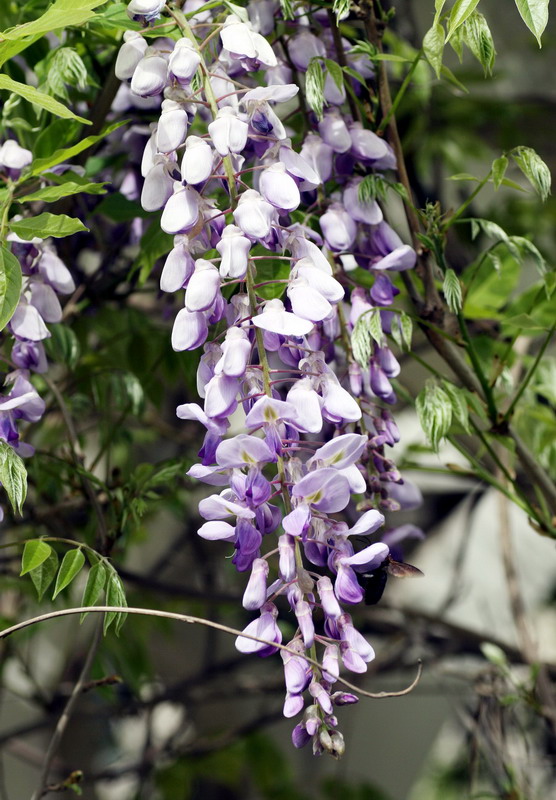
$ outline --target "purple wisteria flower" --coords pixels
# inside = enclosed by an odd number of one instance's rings
[[[292,734],[296,748],[313,741],[313,752],[340,756],[345,749],[334,707],[358,701],[356,696],[336,688],[341,668],[362,674],[376,654],[344,609],[362,602],[361,573],[380,568],[397,542],[395,533],[377,542],[384,519],[381,511],[411,505],[416,496],[385,452],[400,439],[394,420],[383,404],[396,402],[391,382],[401,370],[387,338],[395,318],[393,273],[413,267],[417,256],[386,223],[380,202],[360,199],[363,175],[395,169],[397,162],[387,141],[350,113],[345,84],[338,85],[328,70],[324,77],[324,115],[304,114],[305,134],[289,118],[299,111],[299,88],[291,78],[328,58],[338,59],[327,13],[308,4],[292,23],[281,18],[278,37],[273,34],[281,12],[273,0],[257,0],[223,18],[197,0],[188,0],[182,8],[199,30],[181,22],[177,37],[156,39],[126,32],[116,67],[119,79],[128,81],[132,95],[160,99],[159,112],[143,155],[141,203],[146,210],[161,211],[161,228],[175,237],[160,277],[161,291],[179,294],[170,342],[176,351],[201,349],[196,381],[202,404],[186,403],[176,409],[179,419],[199,421],[207,430],[198,460],[187,475],[213,487],[213,493],[199,502],[199,537],[224,543],[238,572],[247,572],[242,605],[253,616],[235,642],[240,652],[271,656],[282,641],[279,608],[285,605],[295,630],[282,654],[285,680],[284,716],[304,715]],[[379,314],[385,339],[373,342],[369,364],[355,362],[348,338],[360,319]],[[24,298],[19,323],[31,331],[30,344],[40,346],[42,327],[32,323],[35,313],[57,313],[47,291]],[[369,58],[351,53],[352,42],[341,38],[348,64],[368,80],[375,74]],[[133,0],[128,12],[148,24],[162,9],[154,0]],[[350,261],[372,275],[372,288],[357,287],[343,268]],[[322,669],[307,661],[317,653]],[[348,89],[362,91],[355,81]]]

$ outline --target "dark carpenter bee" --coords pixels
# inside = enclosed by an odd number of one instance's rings
[[[417,577],[423,576],[423,572],[414,566],[403,562],[394,561],[389,555],[377,569],[370,573],[364,573],[359,575],[361,585],[365,592],[364,601],[366,605],[372,605],[378,603],[382,596],[389,575],[400,578]]]

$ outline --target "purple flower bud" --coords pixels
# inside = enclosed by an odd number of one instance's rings
[[[295,726],[292,732],[292,742],[294,747],[298,749],[302,748],[310,741],[312,737],[307,731],[303,723],[299,723],[299,724]]]
[[[161,275],[160,282],[160,287],[163,292],[175,292],[185,286],[193,273],[195,268],[195,263],[189,252],[186,237],[176,236],[174,242],[174,247],[167,256]]]
[[[247,270],[249,252],[252,244],[250,240],[244,236],[242,230],[235,225],[228,225],[223,229],[221,240],[216,244],[216,248],[222,257],[220,268],[220,273],[223,278],[241,278],[245,277]]]
[[[396,397],[391,385],[383,369],[374,362],[371,363],[370,382],[371,389],[376,396],[389,403],[396,403]]]
[[[309,63],[313,57],[326,57],[326,49],[324,44],[321,39],[309,32],[302,32],[288,41],[288,52],[291,60],[297,69],[304,72],[308,69]]]
[[[313,327],[313,323],[308,320],[302,319],[293,313],[285,311],[282,301],[278,299],[268,301],[265,305],[264,311],[253,318],[253,324],[261,329],[286,336],[291,336],[300,337],[309,333]]]
[[[251,344],[245,331],[241,328],[233,327],[227,330],[225,340],[222,346],[222,357],[216,368],[217,375],[222,373],[230,377],[241,378],[245,373],[249,360],[251,352]]]
[[[363,128],[362,124],[358,122],[354,122],[350,125],[349,129],[352,140],[352,146],[351,151],[354,156],[359,159],[365,161],[375,162],[384,157],[388,154],[388,149],[385,141],[379,137],[373,132]]]
[[[326,690],[321,684],[313,680],[309,686],[309,692],[321,707],[326,714],[331,714],[333,710],[332,704],[329,693]]]
[[[249,65],[258,68],[259,64],[270,67],[276,66],[277,60],[272,48],[265,38],[251,29],[249,25],[244,23],[235,15],[229,15],[226,19],[220,34],[223,45],[234,58],[256,62]]]
[[[201,312],[191,312],[184,308],[178,312],[174,323],[171,338],[172,347],[175,351],[192,350],[196,349],[205,342],[208,334],[208,326],[205,315]]]
[[[339,651],[337,645],[327,645],[324,654],[322,661],[323,671],[323,678],[329,683],[335,682],[339,676]]]
[[[201,183],[208,179],[212,172],[213,164],[213,152],[208,142],[194,135],[187,136],[185,144],[185,150],[181,164],[181,171],[183,179],[186,183],[194,185]]]
[[[41,342],[36,342],[16,341],[11,352],[11,359],[17,367],[27,370],[32,370],[38,373],[45,373],[48,367],[44,348]]]
[[[294,610],[303,640],[306,649],[310,649],[314,642],[314,626],[312,616],[312,610],[310,605],[304,599],[296,603]]]
[[[322,576],[317,582],[317,588],[325,615],[334,619],[339,617],[342,613],[342,610],[338,603],[334,593],[331,580],[328,576]]]
[[[353,395],[357,397],[361,395],[363,389],[363,385],[362,374],[360,365],[352,361],[349,365],[349,380],[351,392]]]
[[[329,249],[337,252],[348,251],[354,243],[357,231],[357,226],[352,217],[340,203],[333,203],[325,214],[320,219],[320,226]]]
[[[304,378],[297,380],[287,394],[287,402],[291,403],[295,408],[297,412],[298,425],[304,431],[311,433],[318,433],[322,428],[322,417],[319,397],[312,387],[310,378]]]
[[[340,706],[354,704],[359,702],[359,698],[354,694],[342,691],[338,691],[331,695],[331,699],[334,705]]]
[[[222,375],[215,375],[206,386],[205,411],[208,417],[221,417],[228,416],[234,411],[237,406],[236,398],[239,388],[239,383],[237,379]]]
[[[23,168],[31,163],[33,157],[31,151],[23,148],[14,140],[6,140],[0,148],[0,166],[3,166],[8,176],[14,180],[17,180]]]
[[[42,318],[45,322],[54,323],[60,322],[62,318],[62,309],[56,293],[48,284],[44,284],[37,281],[32,281],[30,286],[31,290],[30,295],[30,302],[38,311]]]
[[[168,65],[170,74],[182,85],[186,85],[190,83],[201,61],[201,57],[192,41],[185,37],[178,40],[175,44],[173,52],[169,55]]]
[[[247,190],[240,197],[236,208],[233,213],[234,219],[237,225],[246,235],[255,239],[264,239],[270,234],[272,222],[275,220],[276,214],[274,207],[269,203],[255,190]]]
[[[337,84],[331,73],[327,71],[325,76],[324,95],[326,102],[334,106],[340,106],[345,102],[346,96],[345,87],[343,83],[339,87]]]
[[[22,298],[13,315],[8,326],[12,332],[17,338],[29,340],[35,342],[40,341],[51,336],[38,310]]]
[[[141,194],[141,204],[144,210],[149,211],[155,211],[161,209],[168,201],[171,197],[175,186],[182,186],[174,181],[171,174],[172,167],[167,158],[159,155],[155,157],[154,163],[145,178]]]
[[[158,150],[163,153],[169,153],[176,150],[185,140],[188,124],[188,117],[186,112],[180,104],[172,100],[165,99],[162,103],[162,112],[159,118],[157,129],[156,141]]]
[[[148,47],[144,56],[138,63],[134,71],[130,87],[133,93],[142,97],[149,97],[161,93],[166,84],[168,75],[168,68],[166,59],[154,47]]]
[[[367,203],[362,203],[359,199],[359,186],[362,181],[358,180],[350,183],[344,191],[343,196],[343,203],[346,210],[355,220],[366,224],[375,225],[381,222],[383,218],[382,212],[377,202],[374,199]]]
[[[232,153],[241,153],[246,145],[248,133],[248,127],[247,123],[240,119],[232,108],[228,107],[219,109],[216,119],[208,125],[208,131],[217,152],[223,157]]]
[[[375,278],[374,284],[370,291],[371,298],[376,305],[386,306],[392,304],[396,295],[400,292],[395,286],[394,287],[387,275],[383,273],[379,273]]]
[[[283,716],[286,718],[290,718],[295,716],[303,710],[304,706],[304,700],[301,694],[295,694],[287,693],[283,708]]]
[[[268,576],[269,570],[268,562],[264,559],[256,558],[253,562],[251,574],[243,596],[242,604],[245,609],[250,610],[256,610],[262,607],[266,600],[266,580]]]
[[[123,43],[118,53],[115,66],[115,72],[116,76],[119,80],[123,81],[132,77],[137,65],[144,55],[148,46],[146,41],[137,31],[125,31],[123,37]]]
[[[337,575],[334,585],[334,589],[336,596],[341,602],[349,604],[358,604],[363,600],[364,592],[357,580],[356,574],[352,568],[342,559],[337,566]]]
[[[127,13],[131,20],[147,23],[150,23],[160,17],[161,11],[165,4],[165,0],[131,0],[127,7]]]
[[[174,182],[174,194],[167,201],[162,215],[160,224],[162,229],[167,233],[174,234],[191,230],[197,223],[199,216],[199,195],[195,190],[188,186],[184,187],[180,182]]]
[[[318,129],[323,141],[328,145],[337,153],[345,153],[351,148],[352,143],[350,134],[344,119],[337,109],[333,109],[326,112],[322,121],[319,122]]]
[[[374,650],[366,640],[354,627],[349,615],[345,613],[337,622],[342,642],[347,642],[351,648],[359,654],[364,661],[368,663],[375,658],[375,654]]]
[[[311,679],[312,670],[309,664],[302,656],[305,648],[298,638],[290,642],[288,646],[292,649],[298,651],[299,655],[294,655],[287,651],[281,650],[280,652],[284,665],[284,675],[287,692],[291,694],[301,694],[307,687]]]
[[[293,580],[296,575],[295,548],[293,537],[286,533],[280,536],[278,540],[279,556],[279,574],[283,581],[287,583]]]
[[[282,639],[282,635],[276,623],[276,619],[278,612],[275,606],[271,603],[266,603],[261,610],[261,616],[247,625],[242,634],[252,635],[270,642],[281,643]],[[240,636],[236,640],[235,645],[238,650],[243,653],[256,653],[262,657],[267,657],[275,653],[278,648]]]
[[[198,259],[195,263],[195,270],[188,283],[185,295],[185,307],[191,312],[207,310],[212,306],[220,289],[220,276],[218,271],[214,264],[209,261],[202,259]]]
[[[287,212],[293,211],[299,206],[300,200],[300,194],[296,183],[292,177],[286,172],[286,168],[283,163],[277,162],[262,172],[259,181],[259,189],[262,196],[275,207]]]

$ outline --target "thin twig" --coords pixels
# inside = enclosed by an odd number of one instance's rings
[[[88,606],[65,609],[46,613],[23,621],[0,631],[0,639],[5,638],[13,633],[44,621],[60,617],[85,613],[116,613],[149,616],[174,620],[191,624],[198,624],[230,634],[261,643],[298,656],[298,652],[288,646],[246,633],[237,629],[199,617],[154,609],[107,605],[103,606]],[[423,666],[419,660],[416,677],[407,688],[396,692],[382,692],[374,693],[368,692],[340,677],[336,679],[345,686],[363,696],[375,699],[380,699],[403,696],[411,692],[420,680]],[[305,655],[303,656],[306,661],[319,669],[323,669],[321,663]]]

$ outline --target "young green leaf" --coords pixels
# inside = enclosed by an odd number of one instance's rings
[[[526,25],[536,38],[540,49],[541,45],[541,37],[547,25],[548,19],[549,0],[515,0],[519,12]]]
[[[516,164],[531,184],[544,202],[547,199],[551,191],[551,174],[548,167],[535,150],[529,147],[519,146],[512,151],[511,155]]]
[[[492,171],[493,184],[496,190],[500,187],[504,178],[507,167],[509,162],[508,158],[504,154],[502,156],[494,160],[491,167]]]
[[[471,432],[469,421],[469,414],[465,390],[457,387],[453,384],[446,380],[442,380],[442,385],[452,404],[452,408],[453,418],[458,421],[467,433]]]
[[[6,75],[0,75],[0,90],[6,90],[12,93],[19,95],[28,101],[59,117],[78,120],[80,122],[86,124],[92,124],[91,121],[77,115],[57,100],[33,87],[14,80]]]
[[[372,353],[372,342],[366,322],[366,317],[362,315],[356,321],[351,337],[351,347],[353,356],[358,364],[364,369],[368,368],[369,363]]]
[[[473,12],[478,4],[480,0],[456,0],[456,2],[452,8],[449,18],[448,23],[447,42],[451,38],[454,33],[465,21]]]
[[[10,502],[15,513],[22,514],[22,506],[27,494],[27,472],[23,460],[6,441],[0,439],[0,481],[8,495]]]
[[[448,433],[452,421],[453,409],[450,397],[442,387],[433,381],[428,381],[425,387],[416,398],[416,408],[420,423],[432,447],[436,452],[442,438]]]
[[[20,300],[22,281],[22,275],[20,263],[16,257],[5,247],[1,245],[0,250],[0,330],[4,329],[10,320]]]
[[[372,339],[380,346],[383,344],[384,336],[380,311],[377,310],[367,315],[367,325],[369,333]]]
[[[60,592],[70,584],[81,570],[85,562],[85,557],[81,549],[77,548],[69,551],[64,556],[57,578],[52,599],[55,599]]]
[[[48,212],[44,212],[34,217],[30,217],[16,221],[10,221],[10,229],[21,238],[26,240],[30,240],[36,237],[44,239],[50,236],[57,238],[65,237],[81,231],[87,231],[89,230],[79,219],[62,214],[54,215]]]
[[[292,3],[292,0],[280,0],[280,6],[284,20],[293,20],[295,16]]]
[[[108,0],[55,0],[45,13],[33,21],[8,29],[0,34],[0,38],[8,40],[16,40],[25,37],[45,34],[60,28],[82,24],[96,15],[91,10],[103,4]]]
[[[115,130],[123,125],[127,124],[127,120],[121,120],[105,127],[100,134],[86,137],[74,145],[70,147],[58,149],[50,155],[43,158],[35,159],[30,166],[30,177],[38,175],[49,170],[53,167],[63,162],[67,162],[72,158],[103,139]]]
[[[46,591],[52,582],[57,572],[59,563],[57,554],[54,550],[50,548],[50,554],[41,564],[30,571],[29,575],[36,589],[39,601],[41,601]]]
[[[341,91],[343,89],[344,83],[343,71],[340,65],[330,59],[324,59],[325,70],[329,72],[335,83],[337,88]]]
[[[324,88],[325,78],[320,59],[318,57],[314,57],[310,60],[305,77],[305,89],[307,102],[309,106],[315,113],[318,119],[321,120],[323,116],[324,96]]]
[[[474,11],[465,22],[463,26],[463,38],[472,53],[482,66],[486,77],[486,75],[491,75],[496,53],[492,35],[486,19],[481,13]]]
[[[445,42],[445,34],[444,29],[440,23],[435,23],[427,32],[423,40],[423,50],[426,57],[436,74],[437,78],[440,77],[442,65],[442,58]]]
[[[81,352],[79,341],[73,330],[69,327],[61,323],[50,324],[49,328],[51,335],[50,339],[45,340],[45,348],[48,356],[57,362],[65,364],[71,369],[75,368],[78,362]]]
[[[412,336],[413,328],[413,323],[411,318],[406,312],[402,312],[399,317],[399,325],[404,343],[405,343],[407,350],[411,349]]]
[[[50,202],[55,202],[61,198],[81,193],[94,194],[94,195],[105,194],[107,190],[105,187],[108,182],[79,184],[74,182],[67,182],[61,185],[45,187],[23,197],[17,198],[17,202],[22,203],[35,201]]]
[[[524,255],[527,255],[531,257],[540,275],[543,276],[547,273],[547,265],[543,256],[535,245],[530,240],[525,237],[517,236],[511,236],[510,241],[518,247]]]
[[[460,282],[456,274],[452,269],[448,269],[445,274],[443,285],[443,292],[448,306],[453,313],[456,313],[462,309],[462,291]]]
[[[116,572],[112,569],[109,575],[106,590],[106,601],[107,605],[118,606],[122,607],[127,606],[125,592],[121,580]],[[104,624],[104,633],[106,634],[112,622],[116,620],[115,626],[117,635],[126,618],[126,614],[115,612],[108,612],[105,617]]]
[[[351,4],[350,0],[333,0],[333,11],[336,15],[337,22],[349,14]]]
[[[22,556],[22,566],[20,574],[22,576],[34,570],[46,561],[53,550],[45,541],[38,539],[27,541],[25,544]]]
[[[95,605],[105,588],[107,576],[107,572],[103,562],[100,561],[91,567],[83,595],[82,601],[82,605],[87,606],[91,606]]]

